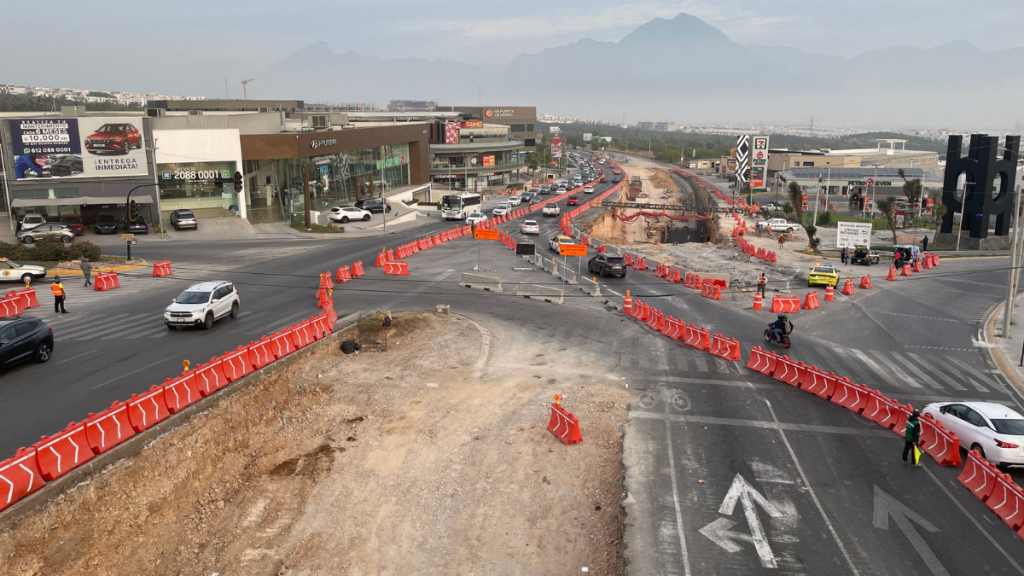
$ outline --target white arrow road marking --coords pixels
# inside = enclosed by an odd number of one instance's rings
[[[883,491],[876,485],[874,489],[874,503],[873,526],[880,529],[888,530],[890,515],[924,562],[935,576],[950,576],[914,527],[911,521],[915,522],[927,531],[932,533],[940,531],[937,527]]]
[[[739,541],[754,542],[750,535],[732,531],[729,529],[736,523],[728,519],[720,517],[699,530],[699,532],[717,544],[728,552],[732,553],[739,552],[742,548],[733,541]]]
[[[755,504],[760,505],[772,518],[778,518],[782,516],[781,512],[770,502],[746,481],[741,475],[737,474],[734,479],[719,509],[719,514],[732,515],[737,502],[741,502],[750,531],[749,541],[753,543],[763,567],[768,568],[776,568],[777,564],[766,535],[757,513]],[[721,525],[712,527],[713,522],[709,531],[721,530]]]

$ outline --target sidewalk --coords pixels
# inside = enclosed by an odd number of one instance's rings
[[[990,348],[993,358],[1000,370],[1013,385],[1020,391],[1024,391],[1024,367],[1020,366],[1022,347],[1024,343],[1024,308],[1021,304],[1024,294],[1018,294],[1015,300],[1015,305],[1012,313],[1009,338],[1002,337],[1004,303],[1000,304],[999,308],[995,310],[986,325],[985,336]]]

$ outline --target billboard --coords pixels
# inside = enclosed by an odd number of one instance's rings
[[[559,137],[551,140],[551,158],[562,158],[562,141]]]
[[[561,131],[560,127],[556,126],[552,126],[550,127],[549,128],[549,132],[552,134],[559,134],[562,132]]]
[[[231,160],[221,162],[203,162],[161,163],[157,165],[158,175],[158,185],[162,199],[176,199],[206,197],[214,197],[231,198],[234,192],[233,185],[233,176],[236,170],[236,163]]]
[[[584,133],[583,136],[583,141],[586,142],[591,142],[592,140],[592,134],[590,133]]]
[[[495,167],[495,155],[483,155],[483,167]]]
[[[459,131],[460,125],[456,122],[445,123],[445,144],[457,144],[459,141]]]
[[[15,161],[15,177],[19,180],[54,178],[146,176],[149,172],[141,119],[137,117],[105,117],[101,118],[33,118],[9,120],[11,138],[10,151]]]
[[[856,246],[865,246],[870,247],[870,243],[872,230],[872,223],[868,222],[861,223],[857,222],[838,222],[837,248],[847,247],[852,249]]]

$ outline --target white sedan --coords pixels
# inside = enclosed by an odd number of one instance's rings
[[[521,233],[525,235],[529,234],[538,235],[540,231],[537,221],[533,220],[527,220],[523,222],[521,229]]]
[[[556,203],[552,202],[545,205],[542,210],[542,214],[545,216],[558,216],[560,213],[560,209]]]
[[[922,412],[938,421],[947,429],[955,433],[960,440],[960,447],[969,450],[978,450],[985,459],[997,465],[1024,465],[1024,417],[1012,409],[1000,404],[984,402],[942,402],[927,405]]]
[[[584,192],[584,193],[589,194],[593,194],[595,191],[594,186],[589,186],[589,185],[585,187]]]
[[[515,196],[510,196],[508,200],[508,204],[511,206],[519,206],[521,203],[522,199],[520,195],[513,195]]]
[[[370,221],[371,217],[371,212],[352,206],[345,206],[343,207],[335,207],[331,209],[329,219],[335,222],[346,223],[352,220]]]
[[[466,224],[477,224],[485,222],[488,220],[488,217],[484,214],[480,212],[473,212],[468,215],[465,220]]]
[[[501,203],[492,209],[492,216],[500,216],[507,215],[510,210],[510,205],[506,203]]]

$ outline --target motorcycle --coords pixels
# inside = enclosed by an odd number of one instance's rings
[[[764,337],[766,342],[778,341],[782,344],[784,348],[789,349],[791,343],[789,335],[793,330],[794,325],[790,322],[788,322],[788,330],[784,332],[780,337],[776,337],[771,323],[767,324],[768,328],[765,330]]]

